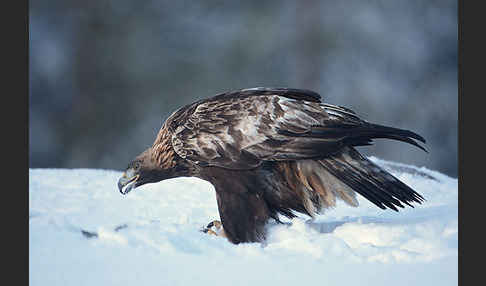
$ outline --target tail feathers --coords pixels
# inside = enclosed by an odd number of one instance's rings
[[[324,168],[340,180],[367,199],[379,207],[383,209],[389,208],[398,211],[397,207],[404,208],[403,203],[413,208],[412,202],[421,203],[425,200],[423,197],[405,184],[364,157],[353,148],[345,148],[340,155],[334,157],[318,160]]]
[[[372,140],[381,138],[386,139],[391,139],[408,143],[413,145],[421,149],[426,152],[428,152],[424,147],[418,144],[415,140],[425,143],[427,142],[423,137],[416,133],[408,130],[401,129],[363,122],[359,124],[349,124],[343,123],[330,124],[326,126],[317,126],[312,129],[312,131],[306,134],[300,135],[301,136],[311,137],[342,141],[345,145],[354,146],[363,146],[372,144]]]
[[[414,139],[424,143],[426,142],[423,137],[411,131],[369,123],[359,118],[353,111],[343,107],[323,103],[321,105],[329,116],[328,124],[316,128],[310,133],[317,133],[317,137],[342,138],[347,143],[352,146],[356,146],[371,145],[372,139],[379,138],[383,138],[397,140],[411,144],[427,152],[425,148],[419,145]]]
[[[373,139],[378,138],[391,139],[400,141],[408,143],[413,145],[421,149],[426,152],[428,152],[424,147],[420,145],[415,141],[413,139],[417,140],[423,143],[427,143],[425,139],[417,133],[407,130],[384,126],[376,124],[367,124],[366,127],[360,129],[354,137],[354,138],[359,139],[363,139],[369,142]]]

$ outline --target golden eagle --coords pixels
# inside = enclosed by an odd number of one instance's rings
[[[412,144],[427,151],[414,140],[425,143],[425,139],[414,132],[370,123],[361,119],[350,109],[321,102],[321,95],[309,90],[284,88],[264,88],[260,87],[227,92],[184,106],[173,113],[162,126],[153,145],[131,161],[118,183],[119,192],[126,194],[138,186],[180,176],[194,176],[210,182],[215,188],[221,223],[210,223],[206,231],[213,233],[212,227],[222,227],[222,234],[234,243],[261,241],[265,239],[265,225],[271,218],[280,223],[279,214],[292,219],[299,212],[312,217],[327,208],[335,206],[337,198],[352,206],[357,206],[356,192],[382,209],[390,208],[396,211],[413,202],[420,203],[425,200],[422,196],[359,153],[354,146],[370,145],[375,138],[394,139]]]

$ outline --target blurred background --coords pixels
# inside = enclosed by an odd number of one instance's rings
[[[428,154],[408,144],[387,140],[376,140],[374,146],[358,148],[363,154],[433,169],[457,178],[457,93],[457,0],[365,1],[361,0],[339,1],[174,1],[97,0],[93,1],[61,0],[31,0],[29,6],[30,37],[29,48],[29,168],[97,168],[121,170],[138,154],[152,144],[162,124],[171,113],[181,106],[225,91],[261,86],[311,89],[321,94],[326,102],[351,108],[367,121],[416,131],[427,139]]]

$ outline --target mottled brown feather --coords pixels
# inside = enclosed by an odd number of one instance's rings
[[[312,216],[336,205],[336,200],[340,199],[352,206],[357,206],[356,191],[381,208],[389,207],[396,210],[395,206],[403,206],[399,203],[421,202],[423,198],[404,184],[360,155],[352,146],[369,145],[374,138],[385,138],[403,141],[422,148],[413,139],[426,142],[421,136],[410,131],[372,124],[360,119],[354,112],[346,108],[322,103],[320,95],[312,91],[282,88],[255,88],[224,93],[192,103],[177,110],[169,117],[161,128],[152,146],[137,158],[150,160],[150,173],[152,177],[147,183],[180,176],[195,176],[211,182],[216,189],[218,206],[222,223],[229,240],[235,243],[262,240],[265,236],[264,224],[271,218],[279,221],[279,213],[292,219],[294,210]]]
[[[157,163],[162,169],[167,169],[175,167],[176,163],[175,158],[175,152],[172,146],[171,139],[171,132],[168,130],[167,125],[164,125],[158,134],[156,139],[152,146],[151,153],[153,161]]]

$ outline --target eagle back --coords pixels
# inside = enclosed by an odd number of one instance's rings
[[[313,92],[302,90],[257,88],[222,94],[187,105],[173,113],[166,122],[167,127],[171,132],[171,141],[173,150],[181,157],[201,166],[218,166],[233,169],[246,169],[253,168],[259,165],[263,159],[272,160],[274,155],[280,151],[279,159],[286,159],[287,153],[283,146],[289,142],[287,136],[280,134],[279,130],[284,129],[296,133],[308,131],[311,126],[323,124],[329,118],[320,104],[320,96]]]

